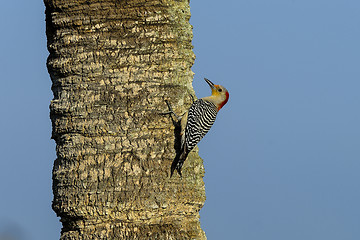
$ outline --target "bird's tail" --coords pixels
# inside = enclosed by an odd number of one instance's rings
[[[180,151],[176,156],[172,163],[171,168],[171,173],[170,177],[172,177],[174,170],[176,169],[180,176],[182,177],[181,170],[182,167],[185,160],[186,160],[188,153],[187,153],[184,151]]]

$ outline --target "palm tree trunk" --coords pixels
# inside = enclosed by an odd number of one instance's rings
[[[193,75],[191,68],[195,57],[192,51],[192,29],[189,23],[190,13],[188,0],[45,0],[49,56],[47,64],[52,83],[53,99],[50,105],[50,114],[53,126],[52,136],[56,143],[57,158],[54,163],[53,174],[53,208],[63,224],[61,239],[207,239],[199,224],[199,211],[205,202],[205,192],[202,178],[204,174],[203,164],[196,151],[190,155],[184,166],[182,179],[177,175],[170,178],[170,167],[175,154],[174,125],[169,117],[158,114],[167,110],[165,99],[169,100],[179,114],[185,111],[191,103],[190,95],[193,91],[191,84]]]

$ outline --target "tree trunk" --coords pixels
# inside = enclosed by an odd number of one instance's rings
[[[191,103],[190,94],[194,94],[191,83],[193,75],[191,68],[195,58],[191,48],[192,29],[189,23],[190,13],[188,0],[45,0],[49,56],[47,65],[52,82],[54,97],[50,105],[50,114],[53,126],[52,136],[57,145],[57,158],[54,163],[53,174],[53,208],[63,224],[61,239],[207,239],[199,224],[199,211],[205,202],[205,192],[202,178],[204,174],[203,164],[196,151],[192,152],[183,167],[183,179],[176,175],[170,178],[170,167],[175,155],[175,129],[170,117],[158,114],[167,111],[165,100],[169,100],[177,113],[184,113]]]

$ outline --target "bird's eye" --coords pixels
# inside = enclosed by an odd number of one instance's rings
[[[217,90],[220,92],[222,92],[222,89],[220,88]]]

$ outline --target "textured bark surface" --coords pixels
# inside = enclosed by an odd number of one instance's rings
[[[57,145],[57,158],[54,163],[53,174],[53,208],[63,223],[61,239],[207,239],[199,224],[199,211],[206,200],[203,179],[204,172],[202,161],[195,150],[184,164],[182,180],[177,174],[169,179],[171,162],[175,156],[174,141],[174,127],[170,117],[157,114],[168,110],[164,99],[169,100],[178,114],[183,113],[191,104],[190,94],[194,94],[191,83],[193,75],[191,69],[194,59],[191,42],[192,38],[192,29],[189,23],[190,13],[188,0],[101,0],[45,0],[48,46],[49,51],[48,68],[53,84],[52,88],[54,95],[50,108],[54,139]]]

